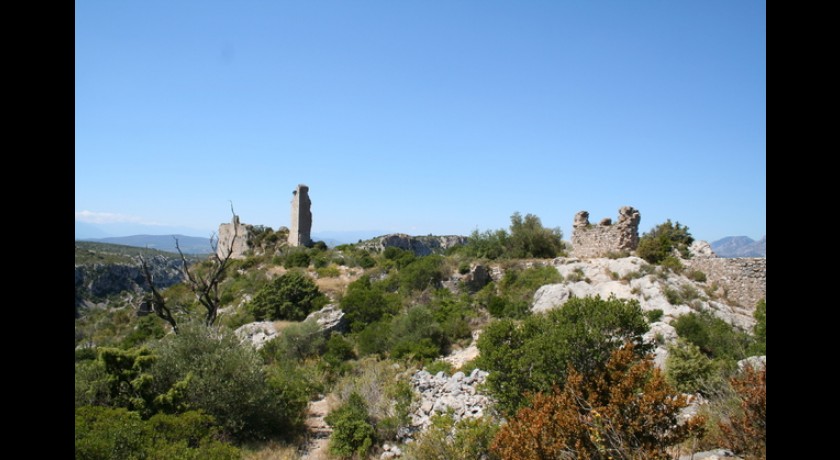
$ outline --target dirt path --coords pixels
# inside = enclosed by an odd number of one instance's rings
[[[332,430],[323,419],[329,413],[329,404],[327,398],[325,397],[316,401],[310,402],[306,422],[309,432],[309,439],[304,451],[300,458],[302,460],[327,460],[330,458],[328,454],[328,444],[330,435]]]

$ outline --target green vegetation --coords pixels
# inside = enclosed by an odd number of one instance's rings
[[[643,234],[640,238],[636,252],[638,256],[653,264],[659,264],[664,261],[676,251],[684,258],[688,258],[690,254],[688,248],[694,240],[688,230],[688,226],[682,226],[678,221],[675,225],[669,220],[656,226],[648,232]]]
[[[429,460],[433,459],[472,460],[479,459],[496,460],[501,458],[490,450],[490,445],[500,426],[499,421],[486,417],[476,419],[466,418],[456,422],[450,414],[432,416],[432,426],[413,443],[407,446],[405,458],[409,460]]]
[[[750,337],[745,333],[738,330],[723,320],[704,310],[700,312],[694,312],[678,317],[672,324],[675,328],[679,336],[698,347],[701,352],[710,358],[733,362],[744,358],[750,345]]]
[[[310,313],[324,306],[327,300],[310,277],[300,270],[292,270],[274,280],[259,291],[248,307],[255,319],[259,321],[264,319],[279,320],[302,320]]]
[[[476,230],[470,235],[466,244],[457,251],[471,257],[493,259],[536,258],[554,258],[564,254],[565,247],[562,241],[562,233],[559,227],[551,229],[543,227],[540,218],[532,214],[526,214],[524,218],[517,212],[511,216],[510,232],[503,229],[493,231],[489,230],[482,232]]]
[[[717,376],[718,372],[712,360],[701,352],[697,346],[684,340],[680,340],[669,347],[669,354],[665,364],[666,368],[666,378],[669,384],[682,393],[700,393],[709,395],[714,388],[720,386],[714,381]]]
[[[563,282],[563,278],[553,266],[534,266],[526,269],[512,268],[507,270],[497,286],[493,283],[488,284],[477,296],[479,300],[493,316],[503,318],[523,318],[530,315],[530,307],[534,294],[539,287],[548,284],[554,284]]]
[[[597,298],[572,298],[562,308],[526,318],[521,324],[505,319],[492,323],[485,329],[478,342],[480,353],[477,364],[480,368],[490,372],[487,381],[488,390],[498,399],[500,409],[510,415],[527,403],[527,393],[551,391],[552,387],[564,385],[570,365],[587,377],[603,369],[612,351],[628,340],[636,346],[635,351],[641,356],[650,348],[642,343],[642,334],[647,331],[647,322],[637,302],[612,298],[605,300]]]
[[[375,430],[369,419],[367,405],[360,395],[354,392],[350,396],[348,401],[340,407],[329,414],[324,420],[333,428],[333,433],[330,439],[329,449],[332,454],[344,458],[355,456],[363,459],[372,446],[375,440]]]
[[[752,349],[754,355],[766,355],[766,300],[762,299],[757,303],[754,315],[756,323],[753,329],[754,343]]]

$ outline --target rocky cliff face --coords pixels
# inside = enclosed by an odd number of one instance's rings
[[[396,247],[401,249],[413,251],[416,256],[422,256],[442,253],[452,247],[465,244],[468,237],[457,235],[435,236],[412,236],[405,234],[390,234],[388,235],[380,236],[359,244],[358,248],[380,252],[389,247]]]
[[[75,308],[77,317],[81,308],[103,302],[109,297],[127,292],[140,294],[148,289],[139,263],[126,263],[99,263],[75,266]],[[156,287],[165,288],[183,281],[180,260],[159,256],[147,258]]]

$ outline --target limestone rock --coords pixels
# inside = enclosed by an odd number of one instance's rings
[[[668,346],[674,343],[678,338],[675,328],[669,324],[662,322],[655,322],[650,324],[650,329],[642,336],[644,341],[648,343],[654,344],[654,362],[655,366],[661,369],[665,369],[665,363],[668,356]]]
[[[717,256],[712,249],[710,244],[708,242],[701,240],[695,240],[688,248],[692,258],[712,258]]]
[[[347,324],[344,312],[334,304],[329,304],[317,311],[310,313],[305,320],[306,321],[315,320],[322,331],[328,336],[333,331],[337,331],[341,332],[346,330]]]
[[[252,322],[239,327],[234,331],[238,338],[243,342],[249,342],[257,349],[262,348],[265,344],[267,342],[275,338],[277,334],[277,331],[272,321],[263,321],[261,322]]]
[[[471,292],[476,292],[480,290],[492,280],[491,275],[486,266],[479,264],[471,266],[470,272],[465,275],[462,280],[467,289]]]
[[[402,249],[411,251],[418,256],[422,256],[441,253],[452,247],[465,244],[468,237],[457,235],[435,236],[431,235],[425,236],[412,236],[400,233],[380,236],[358,244],[357,248],[379,252],[389,247],[396,247]]]
[[[743,370],[748,366],[756,370],[760,370],[766,368],[766,356],[752,356],[741,360],[737,363],[739,370]]]

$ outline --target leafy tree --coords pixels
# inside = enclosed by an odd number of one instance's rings
[[[756,309],[754,313],[754,317],[756,320],[753,330],[754,337],[753,352],[758,355],[766,355],[766,299],[762,299],[756,304]]]
[[[666,370],[666,378],[669,384],[679,391],[685,393],[702,393],[708,396],[710,390],[715,384],[716,369],[713,361],[703,354],[697,346],[680,338],[678,342],[669,347],[669,353],[665,364]]]
[[[349,284],[344,295],[340,300],[340,304],[352,332],[362,331],[367,325],[377,321],[387,314],[393,314],[397,312],[396,304],[389,299],[387,295],[378,283],[372,283],[369,276],[366,275]]]
[[[706,355],[711,358],[735,361],[745,358],[749,343],[749,338],[746,333],[738,330],[725,321],[706,311],[694,312],[678,317],[672,324],[678,335],[695,345]]]
[[[321,293],[317,286],[304,272],[297,270],[292,270],[277,278],[260,290],[249,304],[249,309],[258,321],[265,319],[277,320],[281,319],[297,321],[304,320],[309,313],[323,306],[327,300],[323,293]]]
[[[348,401],[343,405],[326,416],[325,421],[334,429],[330,439],[329,448],[331,453],[343,458],[347,458],[355,455],[359,458],[364,458],[368,451],[372,447],[375,440],[375,429],[369,421],[368,409],[364,400],[359,394],[354,392],[350,396]]]
[[[677,423],[680,410],[688,405],[686,398],[669,387],[649,358],[640,361],[632,344],[624,347],[614,350],[605,367],[588,377],[574,369],[570,370],[564,387],[556,387],[550,392],[539,392],[532,397],[530,407],[522,408],[508,424],[504,425],[494,439],[491,449],[502,458],[514,460],[560,458],[592,459],[635,458],[672,459],[670,449],[687,438],[703,421],[696,419],[681,425]]]
[[[97,360],[102,369],[109,395],[109,399],[112,405],[119,406],[138,411],[145,415],[151,414],[152,409],[152,401],[155,396],[151,388],[152,382],[152,377],[148,370],[154,363],[156,358],[150,350],[145,348],[126,350],[114,348],[99,348]]]
[[[511,217],[510,233],[503,229],[493,231],[487,230],[483,232],[476,230],[469,236],[467,242],[460,251],[469,256],[488,259],[511,258],[552,258],[563,254],[565,249],[562,239],[562,231],[558,228],[544,228],[538,216],[531,214],[527,214],[523,217],[519,212],[515,212]]]
[[[508,258],[554,258],[563,253],[562,233],[559,227],[551,229],[543,227],[539,217],[528,213],[524,218],[517,212],[511,216],[510,237],[508,241]]]
[[[623,300],[612,297],[606,300],[588,297],[570,299],[562,308],[529,317],[519,324],[512,320],[504,319],[490,324],[484,331],[477,344],[480,351],[477,366],[490,372],[487,381],[488,389],[498,399],[500,409],[511,415],[526,403],[528,393],[547,392],[556,385],[562,386],[566,379],[569,367],[573,367],[586,378],[603,369],[612,351],[628,340],[634,344],[634,352],[641,356],[651,348],[643,343],[642,334],[647,331],[647,323],[638,302],[634,300]]]
[[[395,358],[411,357],[417,359],[433,359],[442,353],[449,343],[430,309],[425,306],[416,306],[409,309],[406,314],[395,317],[392,321],[391,331],[393,345],[391,349],[391,355]]]
[[[669,219],[664,223],[660,224],[641,236],[636,250],[636,254],[650,263],[654,264],[658,264],[662,262],[672,255],[675,250],[684,258],[688,258],[690,254],[688,248],[694,240],[689,231],[687,226],[682,226],[678,221],[675,225]]]

